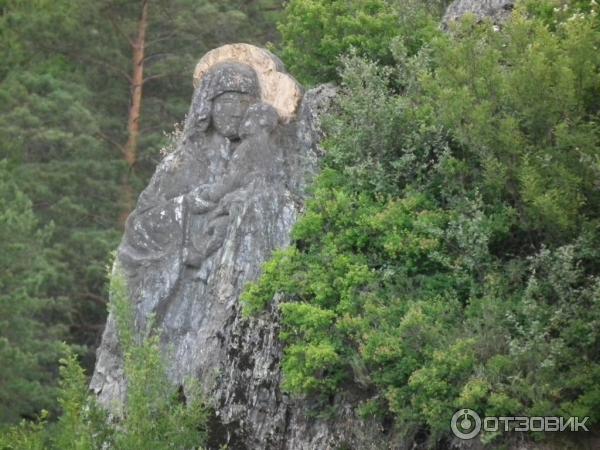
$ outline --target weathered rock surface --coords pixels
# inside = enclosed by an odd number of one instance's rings
[[[163,159],[128,220],[117,258],[127,280],[130,297],[135,306],[137,333],[145,331],[151,315],[160,332],[171,381],[182,386],[190,376],[199,379],[216,414],[213,449],[224,443],[234,450],[276,449],[317,450],[340,448],[369,449],[394,448],[379,425],[362,423],[354,412],[361,393],[329,399],[339,413],[331,420],[317,418],[309,400],[291,399],[279,389],[282,348],[278,340],[279,323],[277,301],[259,318],[243,319],[239,298],[247,281],[255,280],[274,249],[288,245],[291,229],[302,209],[306,186],[317,170],[320,153],[318,117],[336,93],[332,86],[321,86],[300,97],[300,86],[284,71],[282,63],[261,49],[238,45],[212,51],[196,71],[196,87],[184,131],[176,150]],[[127,393],[114,318],[109,316],[91,385],[103,405],[116,409]],[[263,90],[268,84],[268,91],[285,97],[273,101]],[[284,118],[282,109],[291,115]]]
[[[503,22],[510,16],[515,4],[515,0],[454,0],[448,7],[442,20],[443,24],[447,26],[452,22],[458,20],[466,14],[473,14],[477,19],[482,20],[489,17],[494,23],[499,24]]]

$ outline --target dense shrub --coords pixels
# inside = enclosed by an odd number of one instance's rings
[[[244,298],[248,312],[260,311],[277,293],[285,293],[282,305],[285,387],[293,393],[323,395],[350,388],[375,393],[360,409],[365,415],[393,416],[397,428],[409,434],[420,430],[429,433],[431,447],[446,438],[452,413],[466,406],[484,415],[533,416],[540,415],[587,416],[596,427],[600,419],[600,219],[599,215],[600,93],[600,29],[595,8],[581,11],[538,0],[521,5],[507,24],[498,31],[489,23],[477,24],[469,17],[446,35],[438,35],[416,54],[396,51],[397,65],[385,68],[356,56],[344,59],[343,84],[336,115],[327,121],[325,168],[318,179],[304,216],[295,226],[291,248],[278,252],[265,268],[262,278],[248,289]],[[502,437],[483,435],[485,442]]]
[[[283,41],[281,54],[289,70],[301,81],[308,84],[337,80],[338,57],[353,48],[360,54],[384,64],[393,64],[393,44],[403,46],[413,53],[434,34],[438,33],[438,23],[434,18],[440,14],[441,7],[449,2],[445,0],[410,0],[406,1],[386,0],[292,0],[287,3],[279,28]]]

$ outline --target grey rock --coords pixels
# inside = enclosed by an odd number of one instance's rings
[[[317,418],[313,399],[291,398],[280,390],[282,346],[278,339],[279,326],[278,299],[259,317],[243,318],[239,298],[247,282],[258,278],[262,264],[268,260],[274,249],[289,245],[291,229],[302,210],[308,184],[317,171],[321,151],[319,144],[322,134],[319,119],[335,95],[335,87],[326,84],[305,93],[294,121],[280,120],[277,110],[261,100],[260,84],[253,67],[236,61],[225,61],[214,65],[207,70],[195,91],[182,136],[174,152],[163,159],[127,221],[117,258],[127,282],[130,298],[135,308],[136,332],[142,335],[150,322],[159,329],[170,380],[181,387],[190,376],[199,380],[215,413],[216,438],[210,448],[225,444],[236,450],[274,449],[317,450],[340,448],[371,449],[396,448],[379,424],[364,422],[356,416],[356,405],[367,396],[359,388],[329,400],[338,412],[333,419]],[[126,396],[126,384],[114,317],[109,316],[97,359],[91,386],[102,404],[117,414]]]
[[[443,17],[442,22],[446,28],[450,23],[458,20],[467,14],[473,14],[478,20],[482,20],[486,18],[490,18],[494,24],[502,24],[511,14],[515,4],[515,0],[454,0],[448,7]]]

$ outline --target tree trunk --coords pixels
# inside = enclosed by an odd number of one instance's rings
[[[123,149],[124,158],[128,166],[123,185],[123,210],[121,218],[121,222],[123,223],[133,208],[134,198],[134,193],[131,184],[131,178],[137,158],[139,136],[140,132],[140,117],[141,113],[144,64],[147,24],[148,26],[148,6],[149,0],[142,0],[142,8],[140,20],[138,24],[138,30],[136,39],[132,43],[132,53],[133,71],[131,79],[131,101],[127,124],[128,139]]]

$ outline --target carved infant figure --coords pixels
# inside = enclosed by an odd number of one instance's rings
[[[278,172],[277,168],[282,165],[282,157],[278,148],[272,145],[270,136],[277,126],[279,117],[274,107],[264,103],[258,103],[248,106],[237,131],[227,128],[228,135],[243,139],[235,149],[228,166],[226,173],[218,183],[199,186],[187,195],[191,211],[197,215],[207,215],[203,230],[190,229],[186,247],[185,261],[188,266],[199,267],[203,261],[220,247],[225,239],[228,225],[228,212],[231,204],[239,198],[238,191],[247,187],[255,180],[261,178],[271,182]],[[240,110],[236,100],[232,100],[231,104],[227,104],[228,114],[234,114]],[[214,121],[218,120],[215,114]]]

